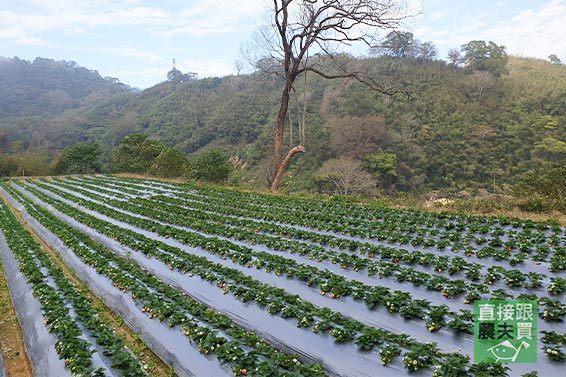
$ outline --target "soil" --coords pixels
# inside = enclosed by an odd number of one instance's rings
[[[25,377],[33,375],[31,365],[25,350],[22,332],[16,316],[15,310],[12,304],[7,284],[5,279],[1,261],[0,262],[0,349],[4,363],[5,372],[8,377]]]

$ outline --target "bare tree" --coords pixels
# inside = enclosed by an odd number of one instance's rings
[[[379,116],[367,116],[363,117],[346,117],[336,120],[332,128],[331,139],[332,148],[338,157],[348,157],[360,160],[365,156],[374,152],[383,141],[386,134],[386,129],[385,120]]]
[[[479,137],[481,142],[482,142],[487,138],[496,136],[496,134],[493,129],[493,128],[487,125],[480,125],[478,126],[472,130],[472,135]]]
[[[284,133],[291,95],[295,89],[294,85],[298,77],[311,72],[328,79],[349,78],[362,82],[383,93],[394,94],[393,90],[386,88],[363,71],[350,67],[338,52],[340,48],[354,47],[361,44],[367,48],[375,47],[379,30],[394,30],[400,27],[402,21],[407,18],[403,1],[387,0],[272,0],[273,19],[270,26],[261,29],[258,43],[269,52],[269,56],[258,60],[257,67],[266,72],[278,75],[285,80],[280,103],[280,107],[276,122],[274,149],[274,166],[271,187],[272,191],[277,191],[280,187],[283,175],[294,156],[305,151],[304,141],[290,148],[286,155],[283,154]]]
[[[449,62],[452,67],[457,67],[462,63],[463,59],[462,55],[461,55],[459,50],[453,48],[448,51],[448,55],[447,57]]]
[[[487,90],[495,85],[495,80],[494,75],[489,72],[485,71],[475,71],[467,76],[466,86],[469,88],[471,97],[478,101]]]
[[[370,193],[376,189],[376,182],[371,175],[363,170],[361,162],[352,159],[347,157],[340,157],[342,158],[327,160],[317,173],[316,178],[318,181],[330,183],[333,192],[340,195],[351,195],[365,193]]]

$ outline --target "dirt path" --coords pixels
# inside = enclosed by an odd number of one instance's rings
[[[23,377],[32,376],[32,371],[31,364],[25,350],[22,332],[11,300],[1,261],[0,262],[0,349],[4,363],[5,372],[8,377]]]

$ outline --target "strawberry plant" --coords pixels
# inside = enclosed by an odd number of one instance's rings
[[[509,376],[508,372],[510,369],[507,365],[500,363],[479,363],[470,365],[469,372],[476,376],[494,376],[492,377],[499,376],[504,377]]]
[[[521,287],[525,285],[526,277],[521,271],[515,270],[509,270],[504,273],[505,277],[505,282],[507,286],[512,287]]]
[[[563,250],[565,248],[562,248],[562,253],[561,255],[555,255],[550,258],[550,266],[549,270],[552,272],[560,272],[566,270],[566,255],[564,255],[564,251]]]
[[[342,343],[353,339],[356,332],[355,330],[348,328],[341,328],[335,327],[329,331],[329,334],[334,338],[337,343]]]
[[[480,300],[481,298],[481,296],[477,291],[473,290],[471,291],[470,291],[465,295],[464,302],[466,304],[474,304],[472,303],[476,300]]]
[[[377,328],[368,328],[363,331],[361,336],[356,339],[355,344],[361,349],[365,351],[369,351],[375,348],[375,346],[383,344],[387,334],[384,330]]]
[[[399,313],[401,316],[407,319],[422,319],[425,317],[426,313],[430,308],[430,303],[425,300],[413,300],[400,308]]]
[[[449,313],[449,309],[447,305],[434,306],[430,312],[429,312],[425,322],[425,324],[429,332],[434,332],[445,326],[446,322],[445,321],[445,316]]]
[[[560,295],[566,291],[566,280],[565,278],[557,277],[552,277],[551,279],[550,277],[551,284],[548,285],[547,290],[550,294],[556,295]]]
[[[564,321],[564,317],[566,316],[566,304],[564,304],[558,300],[544,297],[539,300],[539,305],[544,305],[544,310],[541,312],[539,312],[539,317],[547,321],[551,321],[560,322]]]
[[[547,331],[543,330],[539,332],[544,335],[541,337],[541,341],[546,344],[556,345],[561,346],[566,346],[566,334],[559,334],[554,331]]]
[[[462,333],[473,334],[473,322],[469,320],[470,321],[466,321],[460,317],[455,317],[451,320],[447,322],[447,327],[454,332],[458,333]]]
[[[467,365],[470,359],[470,357],[466,355],[463,355],[457,352],[452,352],[454,353],[450,353],[442,363],[434,367],[434,371],[431,377],[468,377]]]
[[[405,368],[409,370],[410,372],[414,372],[432,366],[438,359],[440,355],[435,343],[427,343],[423,344],[417,344],[412,347],[411,348],[410,352],[405,353],[403,357],[403,361]]]
[[[380,347],[379,352],[382,361],[382,365],[385,366],[392,362],[395,358],[401,355],[401,350],[400,348],[396,346],[391,344],[388,344]]]
[[[549,359],[553,361],[557,361],[560,362],[566,360],[566,355],[562,350],[561,348],[554,346],[544,346],[543,349]]]
[[[474,267],[470,267],[466,272],[466,276],[469,280],[473,281],[477,281],[481,279],[481,267],[479,266],[472,266]]]

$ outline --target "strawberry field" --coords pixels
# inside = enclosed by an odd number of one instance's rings
[[[39,236],[110,309],[120,315],[134,332],[178,375],[329,376],[472,376],[564,375],[566,354],[566,230],[552,223],[403,210],[237,192],[232,190],[103,176],[3,182],[0,221],[0,250],[5,273],[34,369],[46,371],[46,375],[153,375],[150,371],[98,315],[89,298],[69,281],[29,231]],[[473,363],[474,300],[510,298],[537,300],[538,351],[537,364]],[[16,217],[16,212],[30,229],[26,229]]]

